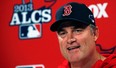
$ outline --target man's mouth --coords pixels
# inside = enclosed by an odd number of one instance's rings
[[[80,48],[80,46],[73,46],[71,47],[66,48],[69,50],[69,51],[75,49]]]

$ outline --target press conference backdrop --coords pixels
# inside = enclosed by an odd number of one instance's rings
[[[115,19],[116,13],[116,7],[115,0],[110,1],[110,0],[65,0],[1,0],[0,3],[0,68],[57,68],[57,67],[64,59],[61,54],[60,51],[58,41],[56,34],[50,31],[50,26],[55,20],[55,14],[58,8],[66,3],[71,2],[76,2],[85,3],[88,7],[93,13],[100,32],[100,34],[99,38],[96,43],[97,43],[96,47],[98,51],[102,54],[109,54],[116,53],[116,24]]]

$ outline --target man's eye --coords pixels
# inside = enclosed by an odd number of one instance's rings
[[[64,33],[66,32],[60,32],[57,34],[62,35],[66,34]]]
[[[78,32],[81,32],[83,30],[78,29],[74,31]]]
[[[74,32],[78,34],[82,32],[84,30],[82,29],[75,29]]]
[[[57,34],[61,37],[65,37],[66,33],[65,31],[62,31]]]

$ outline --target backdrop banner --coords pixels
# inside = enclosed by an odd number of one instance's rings
[[[99,53],[100,52],[102,54],[110,54],[115,53],[116,55],[116,25],[115,21],[116,11],[115,7],[116,5],[114,0],[110,1],[110,0],[86,0],[1,0],[0,3],[0,48],[0,68],[57,68],[58,65],[61,64],[64,59],[60,52],[58,40],[55,32],[51,32],[50,29],[51,24],[55,21],[55,15],[58,8],[69,2],[77,2],[86,4],[88,7],[93,13],[95,18],[96,24],[98,26],[100,34],[98,39],[96,43],[97,43],[96,47]]]

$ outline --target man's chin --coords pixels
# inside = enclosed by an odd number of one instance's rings
[[[80,60],[77,58],[71,58],[67,60],[71,63],[76,63]]]

